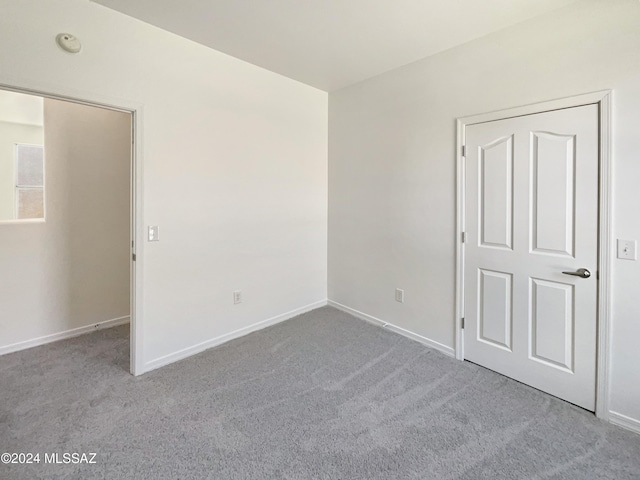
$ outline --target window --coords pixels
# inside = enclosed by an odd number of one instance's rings
[[[15,153],[16,166],[15,171],[15,201],[16,219],[39,219],[44,218],[44,151],[43,146],[38,145],[16,144]]]

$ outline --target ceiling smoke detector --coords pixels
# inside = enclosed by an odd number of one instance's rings
[[[59,47],[65,51],[72,54],[76,54],[81,51],[82,47],[80,40],[73,35],[68,33],[61,33],[56,36],[56,41]]]

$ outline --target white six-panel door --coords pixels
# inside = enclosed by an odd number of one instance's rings
[[[464,355],[467,359],[592,411],[595,409],[596,377],[598,190],[598,105],[589,105],[466,126],[466,168],[464,301],[465,305]],[[575,273],[586,268],[592,275],[587,278],[562,273]]]

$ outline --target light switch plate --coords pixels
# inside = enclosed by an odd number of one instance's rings
[[[148,241],[150,242],[159,241],[159,227],[157,226],[148,226]]]
[[[637,260],[636,253],[636,240],[629,240],[617,239],[617,258],[621,259],[632,260]]]

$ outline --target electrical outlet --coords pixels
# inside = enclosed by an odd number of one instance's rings
[[[617,239],[617,258],[622,259],[632,260],[636,260],[636,240],[627,240]]]
[[[397,288],[395,291],[395,299],[397,302],[404,303],[404,290]]]
[[[233,296],[234,304],[238,304],[242,302],[242,292],[239,290],[233,292]]]

